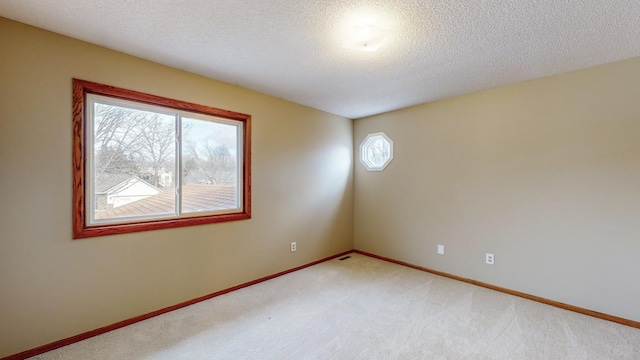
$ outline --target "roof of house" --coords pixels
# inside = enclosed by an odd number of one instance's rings
[[[238,208],[236,185],[218,185],[196,184],[188,184],[183,186],[182,191],[182,201],[183,213],[188,213],[204,211],[211,211]],[[175,210],[175,193],[173,189],[165,189],[158,194],[112,209],[96,212],[95,215],[96,219],[118,218],[157,214],[162,214],[173,213]]]
[[[117,185],[131,178],[131,175],[125,174],[119,174],[105,173],[95,178],[95,182],[94,187],[96,193],[106,193],[110,189]]]
[[[104,173],[96,178],[94,186],[95,186],[95,194],[111,194],[119,192],[123,190],[128,186],[130,186],[129,180],[133,178],[136,180],[136,183],[140,182],[146,185],[159,191],[156,187],[141,179],[136,176],[126,174],[122,174]]]

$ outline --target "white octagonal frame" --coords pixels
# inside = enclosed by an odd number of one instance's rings
[[[360,156],[359,156],[361,163],[365,166],[368,171],[383,171],[389,163],[393,160],[393,141],[383,132],[368,134],[360,146]]]

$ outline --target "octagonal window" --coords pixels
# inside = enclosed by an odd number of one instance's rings
[[[369,171],[381,171],[390,163],[393,158],[393,142],[387,135],[382,132],[380,132],[367,135],[367,136],[360,146],[360,160]]]

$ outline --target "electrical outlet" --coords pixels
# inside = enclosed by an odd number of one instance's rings
[[[440,243],[437,247],[437,253],[441,255],[444,255],[445,252],[444,245],[440,245]]]
[[[290,251],[292,252],[296,252],[297,248],[297,246],[296,242],[292,242],[290,245]]]
[[[493,265],[494,265],[495,261],[495,256],[494,254],[486,253],[486,264]]]

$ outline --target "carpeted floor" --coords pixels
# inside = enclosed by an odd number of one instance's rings
[[[545,305],[352,253],[349,259],[342,261],[336,259],[206,301],[37,356],[31,359],[293,359],[633,359],[640,359],[640,330]]]

